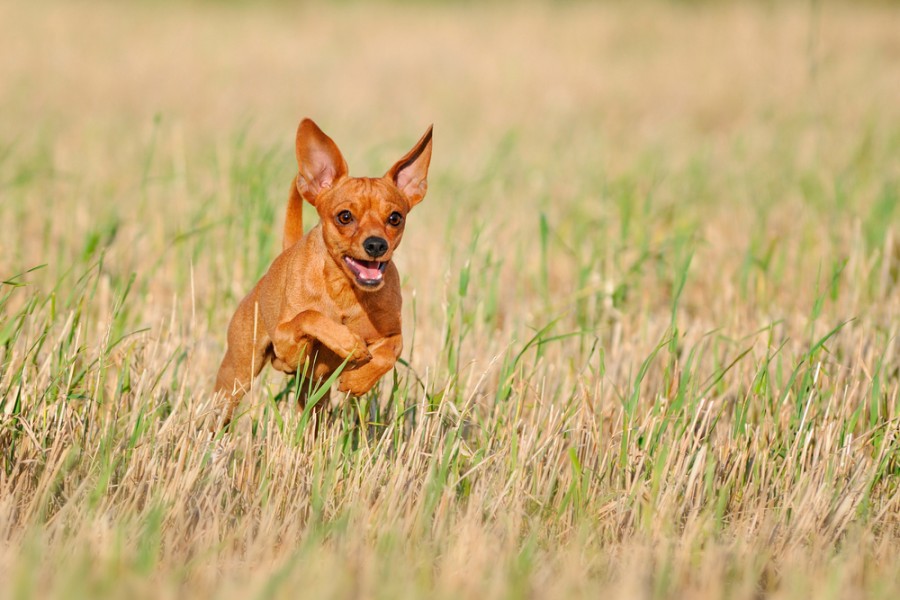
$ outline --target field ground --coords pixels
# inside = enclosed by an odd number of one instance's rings
[[[386,4],[112,3],[0,2],[0,557],[1,597],[354,597],[897,598],[900,594],[900,11],[896,5],[818,2],[730,4]],[[211,441],[202,430],[231,312],[278,252],[296,123],[311,115],[342,146],[353,174],[381,174],[434,122],[435,142],[429,196],[411,215],[397,260],[404,282],[405,362],[367,397],[334,405],[317,430],[283,398],[283,376],[267,372],[247,399],[234,433]]]

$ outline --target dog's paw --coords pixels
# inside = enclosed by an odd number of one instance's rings
[[[292,364],[276,356],[272,358],[271,364],[274,369],[287,374],[291,374],[297,371],[297,367],[296,364],[292,365]]]
[[[369,362],[373,358],[362,338],[358,336],[354,336],[354,340],[347,352],[348,368],[356,368]]]
[[[340,377],[338,381],[338,390],[343,393],[348,393],[354,396],[361,396],[368,392],[373,387],[374,383],[368,377],[364,377],[357,371],[345,371]]]

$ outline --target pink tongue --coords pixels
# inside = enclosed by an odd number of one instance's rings
[[[347,259],[350,260],[359,278],[366,280],[380,280],[382,277],[382,273],[379,267],[379,263],[375,261],[364,261],[352,259]]]
[[[358,263],[360,270],[360,275],[363,279],[370,280],[376,280],[381,278],[381,272],[377,266],[373,267],[368,267],[362,263]]]

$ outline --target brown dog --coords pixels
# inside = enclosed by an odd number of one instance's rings
[[[224,405],[223,423],[229,423],[234,409],[267,361],[283,373],[300,373],[319,384],[346,362],[338,381],[338,390],[355,395],[367,393],[394,365],[401,350],[401,295],[398,271],[390,259],[403,234],[406,214],[425,197],[432,146],[432,128],[381,178],[348,177],[348,167],[335,143],[309,119],[302,120],[297,131],[296,150],[299,172],[291,188],[284,231],[283,251],[237,309],[228,329],[227,351],[218,372],[215,391]],[[302,199],[313,205],[321,218],[319,223],[303,236]]]

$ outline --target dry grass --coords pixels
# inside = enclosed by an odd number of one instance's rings
[[[900,441],[900,160],[900,12],[878,5],[704,6],[481,5],[284,6],[75,3],[0,3],[0,318],[0,596],[435,597],[898,597]],[[292,169],[292,130],[308,114],[339,142],[355,174],[380,173],[434,121],[436,141],[429,197],[412,215],[398,261],[405,284],[406,361],[376,394],[335,407],[317,433],[279,397],[285,381],[270,373],[250,395],[235,434],[209,441],[201,430],[230,312],[280,248],[280,218]]]

